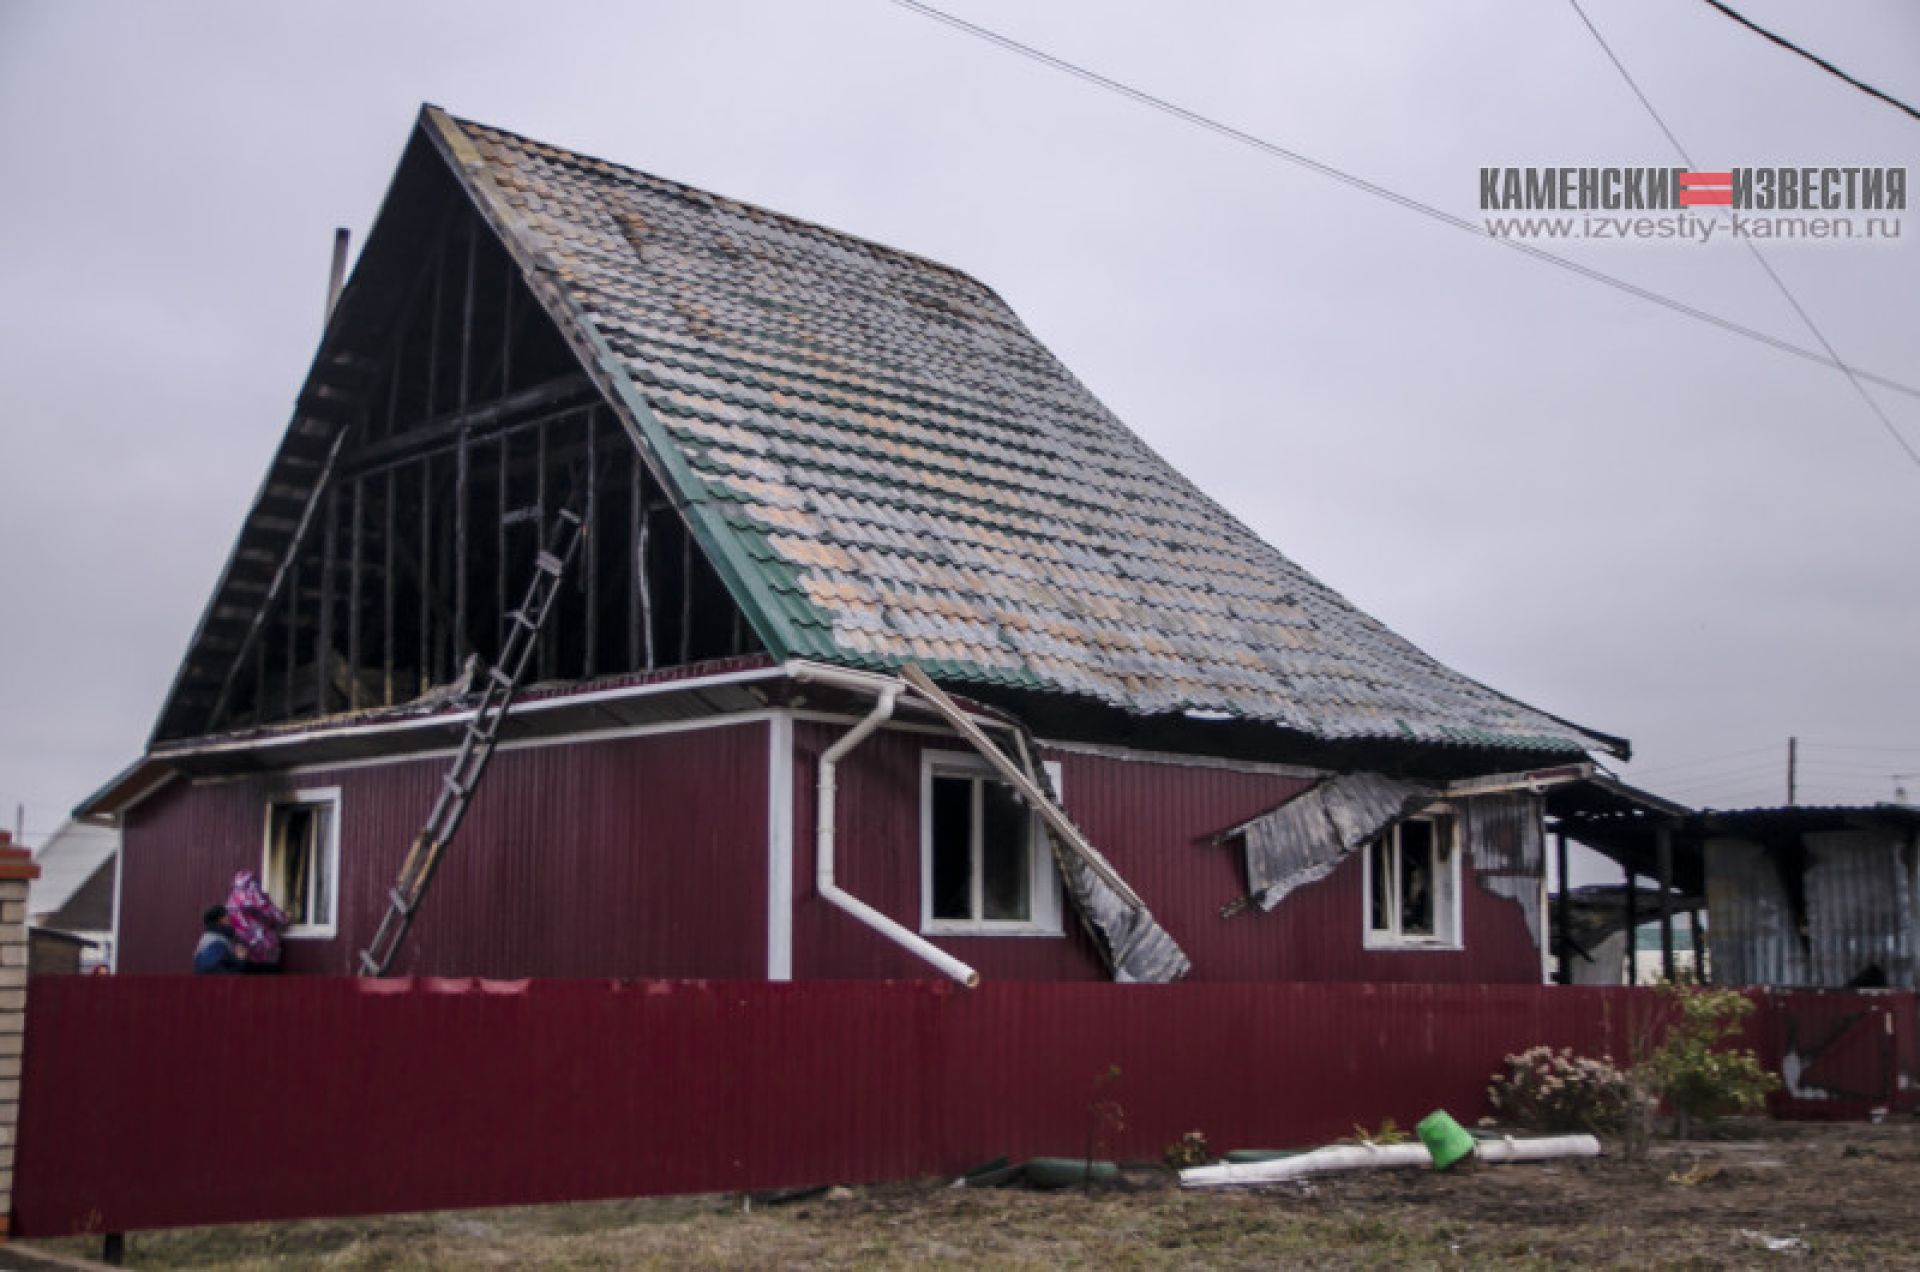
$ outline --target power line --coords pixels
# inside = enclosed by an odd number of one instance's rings
[[[1897,766],[1893,760],[1836,759],[1819,756],[1809,757],[1805,755],[1803,747],[1803,753],[1799,762],[1804,768],[1808,766],[1836,770],[1872,773],[1884,773]]]
[[[1658,790],[1685,797],[1701,791],[1731,786],[1752,784],[1783,785],[1783,771],[1775,769],[1764,772],[1752,772],[1732,773],[1690,781],[1658,784]]]
[[[1750,756],[1777,753],[1778,745],[1768,745],[1727,752],[1715,753],[1634,770],[1635,777],[1657,773]]]
[[[1750,763],[1701,771],[1650,776],[1644,775],[1631,775],[1636,782],[1675,787],[1696,785],[1702,782],[1718,780],[1754,773],[1770,773],[1780,771],[1781,766],[1777,760],[1761,763]]]
[[[1550,252],[1520,240],[1494,235],[1482,225],[1333,166],[986,28],[918,0],[890,0],[894,4],[1016,54],[1173,117],[1479,238],[1680,314],[1819,365],[1849,370],[1864,380],[1920,399],[1920,388],[1864,369],[1842,367],[1832,355],[1816,351]]]
[[[1780,766],[1777,760],[1764,761],[1752,761],[1695,772],[1654,775],[1656,779],[1670,785],[1689,785],[1702,781],[1753,772],[1776,772]],[[1645,779],[1647,774],[1635,774],[1636,778]]]
[[[1839,355],[1830,341],[1753,241],[1745,236],[1737,236],[1833,362],[1847,377],[1850,384],[1895,443],[1916,467],[1920,469],[1920,452],[1910,443]],[[1581,6],[1578,0],[1569,0],[1574,10],[1619,74],[1689,168],[1697,170],[1697,165]]]
[[[1823,750],[1833,750],[1879,752],[1910,756],[1920,756],[1920,746],[1910,747],[1893,747],[1874,745],[1819,743],[1810,743],[1803,740],[1802,745],[1815,746]]]
[[[1764,38],[1811,62],[1855,88],[1888,104],[1920,121],[1920,111],[1847,73],[1823,58],[1757,24],[1718,0],[1704,0],[1709,6]]]

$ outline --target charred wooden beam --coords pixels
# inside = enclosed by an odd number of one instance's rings
[[[334,638],[335,578],[337,571],[337,542],[339,511],[338,486],[329,489],[327,496],[326,522],[323,537],[320,588],[320,606],[315,643],[314,670],[316,689],[316,714],[325,715],[330,711],[330,677]]]
[[[224,719],[234,686],[253,643],[262,637],[276,598],[286,586],[290,575],[297,577],[297,561],[311,527],[320,499],[330,490],[335,467],[352,431],[351,427],[337,431],[305,505],[292,527],[275,572],[228,667],[206,718],[207,731],[217,729]],[[298,626],[297,598],[291,593],[288,623],[291,639]],[[291,668],[295,660],[291,645],[288,658],[289,703],[291,699]]]
[[[444,308],[445,240],[444,234],[435,244],[433,262],[432,311],[430,315],[427,378],[425,399],[426,414],[430,417],[436,413],[442,312]]]
[[[1563,829],[1556,832],[1556,862],[1559,887],[1554,917],[1557,934],[1556,947],[1560,953],[1556,977],[1558,983],[1564,985],[1572,984],[1571,889],[1568,873],[1568,837]]]
[[[425,454],[455,446],[464,434],[472,440],[487,440],[503,429],[531,425],[537,417],[566,413],[579,408],[576,400],[591,392],[591,382],[584,373],[573,373],[489,402],[448,413],[357,450],[351,470],[358,475],[393,464],[413,462]]]
[[[470,403],[473,328],[476,299],[476,272],[478,245],[478,227],[469,219],[466,246],[465,275],[463,288],[459,370],[458,399],[460,409],[464,411]]]
[[[1666,824],[1660,824],[1655,828],[1661,934],[1662,975],[1670,984],[1675,978],[1675,960],[1672,917],[1673,873],[1672,832]]]
[[[256,727],[264,723],[266,712],[265,704],[266,700],[267,641],[258,639],[254,644],[253,656],[254,668],[253,722]]]
[[[642,664],[643,622],[650,622],[650,615],[644,604],[646,597],[646,544],[644,522],[644,469],[637,448],[629,451],[629,528],[628,542],[632,556],[628,590],[628,668],[644,665],[649,671],[652,666],[650,632],[645,636],[646,662]]]
[[[398,422],[400,389],[405,379],[407,338],[414,328],[420,303],[436,267],[436,254],[428,253],[423,256],[408,280],[400,299],[391,311],[395,316],[391,329],[383,334],[387,344],[387,401],[381,436],[392,436]],[[443,236],[451,220],[451,210],[441,218],[435,237]]]
[[[504,251],[501,255],[503,274],[501,343],[500,341],[499,392],[503,397],[510,394],[514,325],[517,290],[518,268],[510,253]]]
[[[508,633],[508,619],[505,600],[508,586],[509,524],[509,503],[508,476],[511,458],[510,434],[502,433],[498,440],[498,460],[499,472],[496,495],[496,545],[494,583],[499,612],[496,623],[496,650],[504,649]]]
[[[297,398],[296,409],[300,414],[336,425],[350,422],[365,405],[364,394],[350,392],[322,382],[313,384]]]
[[[546,421],[542,420],[535,428],[536,446],[535,472],[536,476],[536,494],[535,501],[537,533],[543,543],[547,534],[547,483],[548,431]],[[539,648],[541,678],[548,681],[554,678],[560,635],[562,613],[558,595],[547,619],[547,630]]]
[[[598,457],[597,453],[598,411],[590,407],[585,416],[586,438],[586,487],[583,520],[585,535],[585,640],[583,654],[582,678],[592,679],[597,669],[597,641],[599,622],[598,589],[598,525],[597,521]]]
[[[455,617],[453,634],[453,661],[457,666],[472,649],[468,634],[469,522],[471,467],[469,435],[463,430],[457,444],[454,498],[454,545],[451,565],[455,589]]]
[[[381,433],[383,438],[393,437],[397,425],[399,390],[405,367],[405,343],[403,337],[393,340],[384,421]],[[399,336],[403,336],[407,326],[403,320],[399,330]]]
[[[377,382],[383,367],[379,359],[344,348],[331,350],[322,360],[321,369],[330,376],[343,376],[357,381],[365,387]]]
[[[287,597],[285,667],[283,705],[283,718],[292,718],[295,707],[294,671],[298,661],[299,617],[299,566],[296,558],[291,567]],[[219,720],[221,703],[217,703],[211,715],[214,720]]]
[[[1631,867],[1625,869],[1626,891],[1625,897],[1626,933],[1626,983],[1630,985],[1637,984],[1637,932],[1639,923],[1637,879]]]
[[[430,604],[432,585],[431,565],[433,535],[432,500],[432,459],[421,460],[418,635],[417,692],[425,692],[432,682],[432,628]]]
[[[394,680],[395,674],[395,591],[394,583],[397,488],[397,470],[389,469],[386,474],[383,516],[382,611],[383,705],[391,706],[395,700]]]
[[[362,604],[363,578],[362,574],[364,481],[354,480],[349,505],[351,522],[349,536],[349,582],[347,656],[348,689],[347,700],[349,710],[357,710],[361,704],[359,694],[360,687]]]

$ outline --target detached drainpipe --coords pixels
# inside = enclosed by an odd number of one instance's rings
[[[837,763],[891,717],[902,686],[888,683],[879,689],[879,699],[874,709],[836,742],[819,759],[816,804],[816,888],[821,897],[969,988],[978,985],[980,975],[972,968],[860,900],[841,890],[835,883],[835,856]]]

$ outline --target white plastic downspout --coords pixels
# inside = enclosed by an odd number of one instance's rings
[[[821,897],[969,988],[980,982],[977,971],[865,903],[842,890],[835,883],[837,763],[891,717],[897,700],[904,687],[896,683],[885,683],[878,687],[879,700],[873,710],[823,753],[818,764],[816,807],[816,888]]]
[[[1181,1186],[1191,1188],[1271,1184],[1321,1174],[1361,1170],[1431,1167],[1433,1159],[1423,1143],[1383,1145],[1363,1144],[1331,1146],[1276,1160],[1241,1164],[1222,1162],[1180,1171]],[[1524,1162],[1600,1156],[1600,1142],[1589,1134],[1518,1140],[1511,1138],[1476,1141],[1473,1155],[1488,1163]]]

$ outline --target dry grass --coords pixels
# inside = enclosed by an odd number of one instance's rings
[[[1127,1187],[1089,1194],[951,1190],[932,1183],[858,1188],[848,1198],[744,1209],[739,1197],[682,1198],[134,1234],[127,1261],[140,1268],[341,1269],[749,1267],[996,1266],[1422,1268],[1589,1266],[1743,1268],[1796,1258],[1826,1264],[1914,1266],[1920,1257],[1920,1125],[1905,1122],[1881,1127],[1754,1127],[1744,1137],[1659,1149],[1651,1159],[1504,1167],[1441,1175],[1405,1172],[1345,1176],[1255,1192],[1184,1193],[1149,1173],[1134,1172]],[[1766,1237],[1801,1243],[1788,1251],[1768,1250]],[[94,1253],[80,1244],[54,1243],[72,1253]]]

